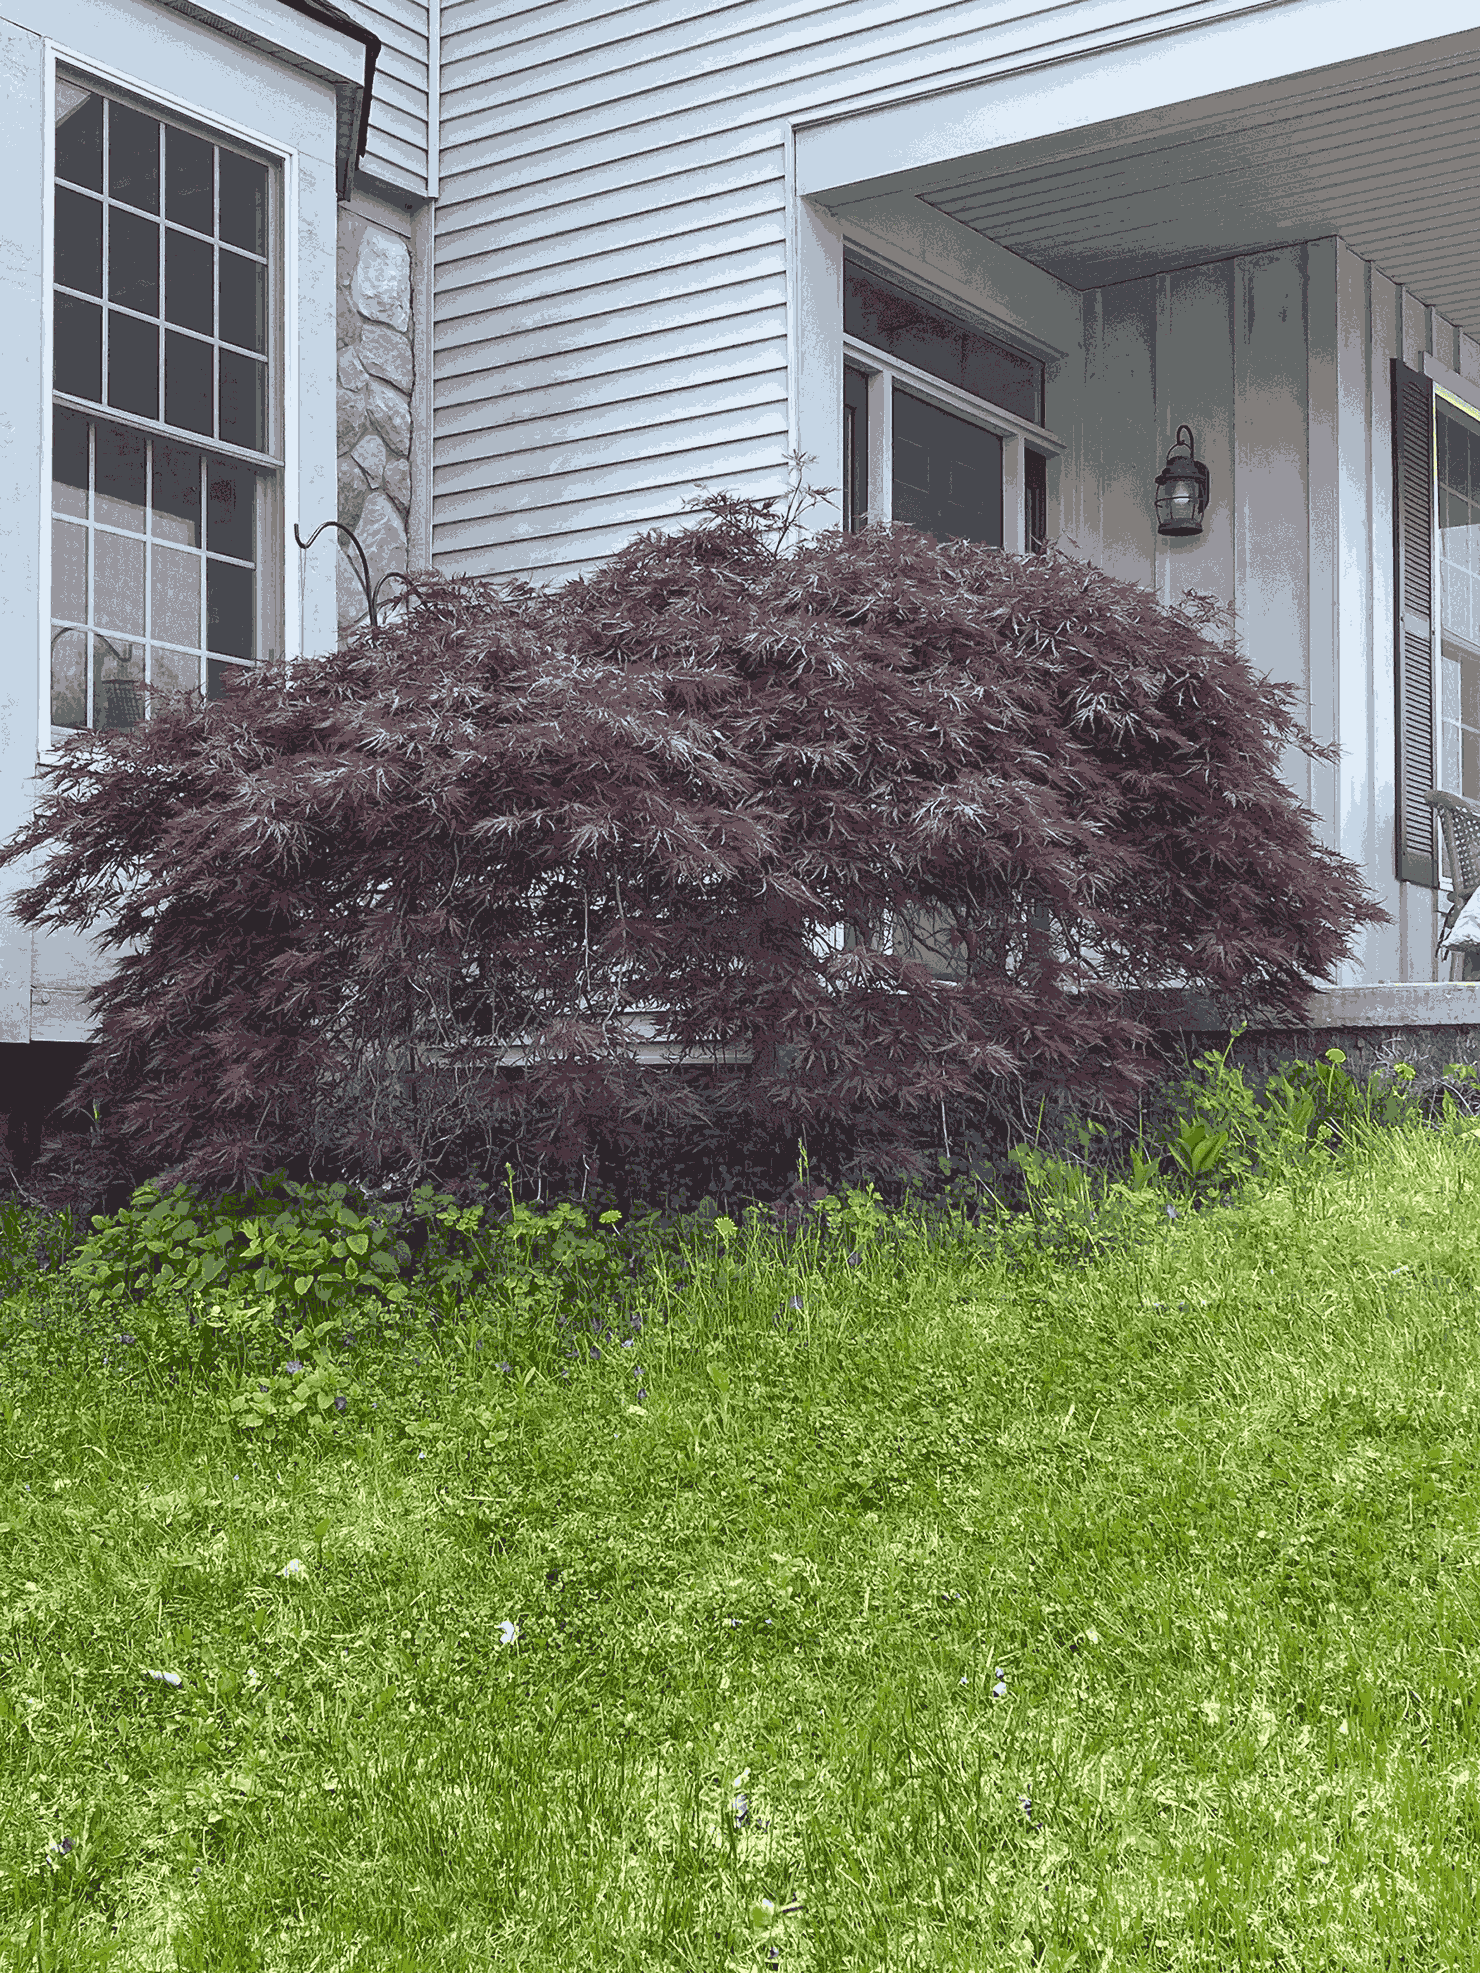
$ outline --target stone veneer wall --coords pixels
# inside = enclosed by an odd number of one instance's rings
[[[411,254],[406,238],[344,207],[339,214],[337,288],[338,437],[338,520],[355,532],[368,558],[372,585],[389,569],[406,570],[411,481],[412,392],[415,375],[412,324]],[[341,631],[366,617],[365,598],[353,552],[337,535],[337,614]],[[392,582],[381,598],[387,604],[402,588]]]

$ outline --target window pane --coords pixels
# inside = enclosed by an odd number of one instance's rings
[[[102,203],[60,186],[55,194],[54,277],[58,284],[100,296],[102,292]]]
[[[266,167],[222,148],[219,152],[220,196],[220,238],[232,245],[257,254],[266,253],[266,220],[267,174]]]
[[[79,630],[62,630],[53,633],[51,651],[51,723],[60,727],[83,728],[87,722],[86,676],[87,634]]]
[[[249,469],[231,466],[214,458],[209,464],[208,483],[208,549],[214,555],[226,555],[248,563],[255,560],[255,474]]]
[[[166,243],[165,316],[172,323],[210,336],[214,329],[213,300],[213,249],[210,243],[167,228]]]
[[[843,528],[849,531],[861,529],[868,523],[868,458],[869,450],[867,406],[868,379],[864,373],[851,366],[844,366],[844,451]]]
[[[54,621],[85,624],[87,620],[87,529],[82,525],[54,520],[52,526],[52,592],[51,615]]]
[[[1480,645],[1480,545],[1475,524],[1480,517],[1480,428],[1471,428],[1469,420],[1446,406],[1439,409],[1436,419],[1436,448],[1439,477],[1438,508],[1440,526],[1439,597],[1442,628],[1445,638],[1456,637],[1473,646]]]
[[[94,621],[104,628],[127,637],[142,637],[144,632],[144,541],[99,531],[94,536],[94,566],[95,576]]]
[[[108,401],[113,407],[152,419],[158,416],[158,328],[154,325],[109,309]]]
[[[153,531],[156,538],[177,542],[197,549],[200,545],[200,453],[194,449],[156,440],[154,451],[153,512]]]
[[[207,560],[207,583],[208,649],[213,653],[245,659],[255,656],[254,570],[234,564]]]
[[[121,642],[95,635],[93,642],[94,727],[102,730],[126,728],[137,724],[144,716],[144,671],[142,646],[129,641]]]
[[[148,212],[157,213],[159,208],[159,121],[110,100],[109,105],[109,196]]]
[[[169,220],[207,234],[214,231],[213,147],[209,142],[165,125],[166,186],[167,196],[166,214]]]
[[[165,399],[165,422],[176,427],[211,435],[213,428],[213,346],[171,330],[166,332]]]
[[[54,388],[72,395],[96,401],[101,397],[102,343],[102,309],[100,305],[57,293],[54,303]]]
[[[156,317],[159,312],[159,228],[156,222],[125,209],[109,206],[109,301]]]
[[[1044,423],[1043,363],[988,336],[913,295],[844,260],[844,330],[920,368],[1035,423]]]
[[[893,517],[941,539],[960,538],[998,546],[1002,544],[1002,441],[996,436],[897,387],[893,390]]]
[[[151,556],[151,638],[200,647],[200,596],[202,563],[199,555],[155,543]]]
[[[98,424],[96,440],[96,494],[95,519],[108,526],[125,528],[142,534],[144,530],[146,439],[140,434],[113,424]]]
[[[223,249],[220,258],[220,334],[223,340],[264,355],[266,351],[265,294],[265,268],[262,263],[251,261]]]
[[[235,686],[241,683],[245,675],[245,668],[239,665],[219,661],[212,658],[206,658],[207,682],[206,698],[211,701],[220,701]]]
[[[102,191],[102,98],[58,78],[56,88],[56,177],[98,192]]]
[[[176,694],[200,691],[201,657],[195,652],[176,651],[155,647],[151,659],[151,681],[156,691],[165,694]]]
[[[59,407],[53,413],[53,507],[55,511],[85,519],[87,512],[88,456],[88,420],[81,414]]]
[[[266,365],[251,357],[222,347],[219,354],[220,388],[220,410],[218,436],[241,446],[260,451],[266,449]]]

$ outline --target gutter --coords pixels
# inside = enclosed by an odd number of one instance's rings
[[[360,41],[365,50],[364,79],[362,89],[338,91],[338,137],[336,155],[339,201],[347,202],[352,191],[354,171],[367,149],[374,78],[383,43],[379,37],[329,0],[281,0],[294,11]],[[355,147],[350,155],[351,136]]]

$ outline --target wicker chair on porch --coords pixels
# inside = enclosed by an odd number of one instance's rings
[[[1480,804],[1449,792],[1435,789],[1425,798],[1437,813],[1450,871],[1453,902],[1445,918],[1438,944],[1442,948],[1465,903],[1480,884]],[[1450,979],[1480,979],[1480,951],[1456,951],[1450,954]]]

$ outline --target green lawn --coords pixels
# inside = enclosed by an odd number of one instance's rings
[[[357,1385],[344,1410],[303,1415],[268,1442],[227,1422],[222,1402],[266,1366],[201,1374],[118,1340],[134,1316],[86,1333],[31,1285],[0,1317],[0,1965],[68,1969],[695,1969],[1329,1969],[1479,1967],[1480,1323],[1479,1143],[1458,1123],[1393,1130],[1247,1186],[1234,1204],[1158,1217],[1134,1244],[1086,1263],[1003,1251],[987,1233],[858,1232],[812,1261],[717,1237],[586,1314],[611,1322],[594,1356],[494,1290],[434,1331],[423,1318],[341,1349]]]

